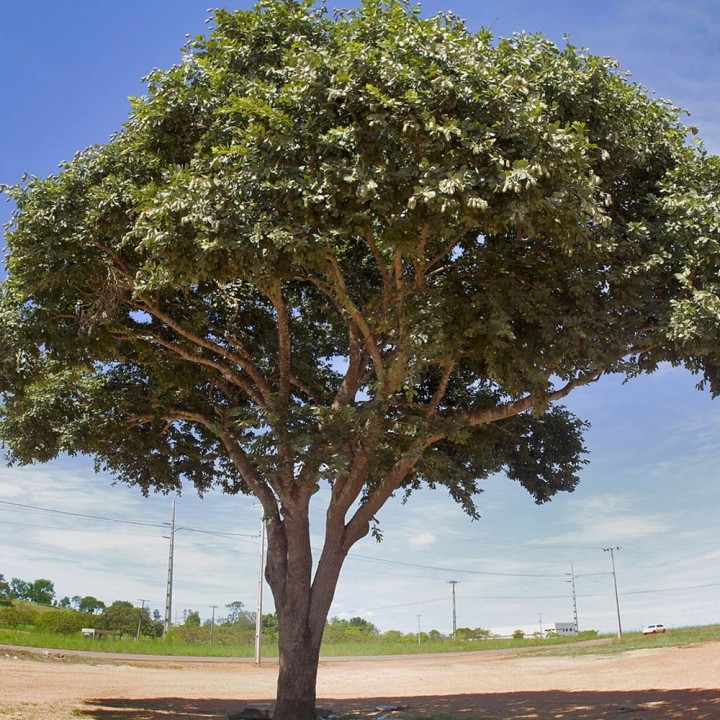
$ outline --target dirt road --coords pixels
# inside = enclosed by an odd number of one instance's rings
[[[413,714],[452,713],[461,718],[597,720],[630,717],[634,720],[720,720],[720,643],[709,643],[691,647],[647,649],[622,654],[570,656],[501,652],[378,660],[322,661],[318,681],[319,706],[338,710],[369,709],[381,704],[407,704]],[[216,662],[131,661],[111,662],[58,656],[54,651],[38,656],[0,649],[0,717],[10,720],[76,720],[83,717],[104,720],[221,720],[243,708],[248,701],[272,699],[278,667],[270,661],[259,667],[246,663]]]

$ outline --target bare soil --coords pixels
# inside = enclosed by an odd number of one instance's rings
[[[387,716],[442,715],[475,720],[608,720],[625,717],[634,720],[720,720],[720,643],[708,643],[690,647],[645,649],[621,654],[567,655],[498,651],[436,656],[321,661],[318,682],[318,706],[338,711],[361,711],[365,717],[378,716],[377,706],[409,706],[403,713],[381,713]],[[273,698],[278,666],[270,660],[257,667],[247,662],[220,661],[122,660],[79,658],[53,651],[37,654],[0,647],[0,717],[9,720],[210,720],[222,720],[254,701],[269,701]]]

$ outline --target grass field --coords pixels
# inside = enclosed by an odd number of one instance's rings
[[[607,644],[587,646],[569,645],[552,651],[564,654],[600,654],[624,652],[646,648],[669,647],[683,647],[699,643],[720,641],[720,624],[704,626],[692,626],[668,629],[665,634],[649,635],[644,635],[640,632],[625,633],[621,639],[614,638]]]
[[[518,649],[567,654],[615,653],[650,647],[685,646],[692,644],[720,640],[720,625],[671,629],[662,635],[645,636],[637,632],[626,634],[620,639],[605,635],[606,643],[587,646],[578,643],[588,637],[561,638],[491,639],[479,641],[466,641],[438,640],[421,643],[395,642],[380,639],[371,641],[325,643],[322,649],[323,657],[422,654],[505,649]],[[253,657],[255,647],[251,644],[216,645],[184,643],[161,638],[141,638],[138,642],[130,637],[96,640],[79,637],[11,629],[0,629],[0,643],[33,647],[98,651],[120,653],[231,657]],[[262,648],[263,657],[277,656],[277,645],[265,644]]]
[[[73,635],[62,635],[24,630],[0,629],[0,643],[43,648],[86,650],[122,653],[231,657],[253,657],[255,649],[253,644],[236,644],[216,645],[179,642],[161,638],[155,639],[142,637],[138,642],[132,637],[93,639],[88,639]],[[536,647],[541,648],[559,645],[566,645],[573,641],[568,638],[540,639],[531,638],[523,640],[501,639],[491,639],[483,641],[462,641],[442,640],[428,641],[421,644],[405,642],[394,642],[379,639],[359,642],[341,642],[325,643],[321,649],[324,657],[421,654]],[[277,656],[277,644],[262,645],[262,656]]]

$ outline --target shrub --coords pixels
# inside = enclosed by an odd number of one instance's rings
[[[60,610],[56,612],[42,613],[35,623],[37,629],[45,632],[68,635],[78,633],[84,627],[94,627],[95,618],[93,616],[73,610]]]
[[[26,607],[16,607],[11,607],[0,609],[0,627],[15,628],[21,626],[33,626],[41,615],[46,613],[41,613]]]
[[[583,630],[585,631],[578,632],[576,636],[577,639],[595,639],[598,635],[598,630]]]
[[[209,625],[199,627],[188,625],[181,625],[170,628],[167,635],[169,641],[198,645],[209,644],[212,635],[214,645],[253,645],[255,638],[255,627],[246,623],[232,625],[215,625],[213,630]]]

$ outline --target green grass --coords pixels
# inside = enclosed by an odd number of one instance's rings
[[[169,638],[141,638],[138,642],[132,637],[93,639],[82,638],[77,635],[64,635],[36,632],[29,629],[0,629],[0,643],[32,647],[41,647],[61,650],[66,649],[120,653],[229,657],[253,657],[255,650],[252,643],[222,645],[205,643],[189,643]],[[444,640],[426,641],[419,645],[415,642],[374,639],[365,641],[324,643],[321,653],[322,657],[416,655],[502,649],[512,649],[545,648],[572,643],[572,638],[555,638],[549,639],[530,638],[522,640],[504,639],[491,639],[479,641],[460,641]],[[261,653],[265,657],[277,657],[277,644],[264,642]]]
[[[89,639],[74,635],[70,636],[48,633],[33,632],[26,630],[0,629],[0,644],[8,644],[29,647],[39,647],[62,650],[66,649],[115,653],[122,653],[170,655],[182,655],[204,657],[212,656],[225,657],[254,657],[254,645],[204,645],[174,642],[159,638],[155,639],[143,637],[137,642],[133,637]],[[262,648],[263,654],[277,655],[277,646],[267,646]]]
[[[11,606],[20,609],[30,610],[37,613],[54,612],[62,611],[62,609],[51,605],[44,605],[30,601],[20,600],[13,600]]]
[[[663,635],[645,636],[637,632],[626,633],[621,640],[605,635],[605,644],[580,645],[572,638],[491,639],[480,641],[465,641],[439,640],[416,643],[384,641],[380,639],[363,642],[337,642],[323,644],[321,656],[327,658],[343,656],[387,656],[493,650],[515,650],[568,655],[619,653],[640,649],[690,645],[699,643],[720,641],[720,625],[670,629]],[[250,643],[228,645],[191,643],[161,638],[142,638],[136,642],[133,637],[93,639],[36,632],[29,629],[0,629],[0,643],[31,647],[41,647],[60,650],[66,649],[120,653],[150,654],[203,657],[254,657],[254,645]],[[262,646],[262,657],[277,657],[277,645],[268,643]]]
[[[323,644],[321,654],[325,657],[334,657],[346,655],[416,655],[439,653],[468,652],[503,649],[514,649],[566,645],[577,641],[577,638],[557,637],[553,638],[499,639],[495,638],[485,640],[465,641],[455,641],[447,639],[425,641],[420,644],[405,640],[393,642],[388,640],[376,639],[365,640],[356,642],[335,642]],[[598,637],[593,634],[593,638]]]
[[[634,632],[624,633],[621,639],[613,638],[609,643],[586,646],[568,645],[564,647],[552,649],[553,654],[570,654],[574,655],[619,653],[642,649],[666,647],[684,647],[700,643],[720,641],[720,624],[702,626],[692,626],[668,629],[665,634],[651,635],[644,635],[640,632]]]

